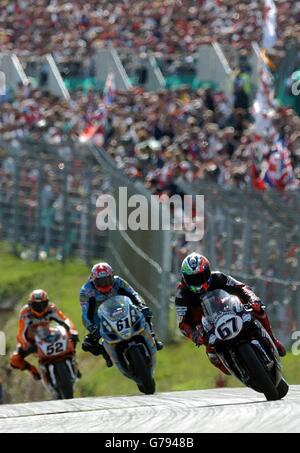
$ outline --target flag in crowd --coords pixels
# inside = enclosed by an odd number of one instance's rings
[[[264,9],[263,44],[264,48],[261,52],[258,61],[258,72],[259,78],[257,94],[253,106],[253,113],[255,120],[255,130],[256,140],[255,149],[253,154],[252,181],[253,186],[261,190],[265,190],[268,186],[276,188],[280,190],[295,182],[291,160],[290,152],[284,142],[278,138],[278,134],[275,134],[272,122],[275,112],[275,98],[274,79],[272,73],[274,65],[266,53],[275,45],[277,38],[276,26],[277,18],[277,11],[276,6],[273,0],[264,0]]]
[[[108,74],[105,84],[104,89],[104,101],[105,105],[111,105],[113,102],[115,98],[116,94],[116,91],[115,76],[112,72]]]
[[[107,109],[105,103],[99,105],[97,110],[87,117],[86,121],[86,125],[84,129],[80,135],[79,139],[81,143],[85,143],[91,140],[97,135],[98,137],[97,144],[101,145],[102,143],[105,131],[105,124],[107,117]]]
[[[268,58],[267,53],[274,45],[277,39],[276,30],[276,23],[277,11],[273,0],[264,0],[264,9],[263,42],[264,49],[261,52],[258,61],[258,69],[259,79],[257,95],[253,107],[253,112],[255,120],[255,127],[257,135],[261,135],[272,127],[272,119],[275,112],[274,109],[274,81],[271,68],[273,68],[271,60]]]
[[[290,153],[288,149],[281,140],[278,140],[276,144],[271,148],[268,158],[265,172],[263,176],[264,182],[271,187],[281,190],[285,189],[288,185],[292,184],[294,180],[293,170]]]
[[[273,145],[259,141],[255,147],[255,150],[252,169],[252,185],[259,190],[266,190],[268,186],[280,190],[284,190],[289,187],[294,187],[298,186],[298,181],[295,177],[292,165],[290,152],[284,141],[278,138]]]
[[[253,113],[255,120],[255,128],[256,134],[262,136],[272,128],[272,119],[275,113],[274,104],[275,95],[274,94],[274,85],[273,76],[264,59],[263,54],[261,54],[259,58],[258,65],[259,82],[258,87],[256,98],[253,105]]]
[[[98,109],[88,115],[86,119],[86,126],[80,135],[80,142],[85,143],[93,139],[94,143],[96,141],[98,145],[101,145],[103,141],[105,130],[105,125],[107,117],[107,107],[113,104],[116,94],[116,88],[114,72],[113,74],[112,72],[108,74],[105,84],[103,94],[104,95],[103,102],[99,105]]]
[[[264,17],[263,40],[263,48],[267,50],[267,51],[271,49],[275,44],[277,40],[277,34],[276,30],[277,20],[277,9],[275,4],[273,0],[264,0]]]

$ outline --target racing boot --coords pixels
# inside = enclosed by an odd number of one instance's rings
[[[212,364],[226,375],[230,375],[231,374],[229,370],[225,367],[217,355],[212,347],[208,346],[206,348],[206,352],[209,359]]]
[[[101,353],[103,357],[106,362],[106,366],[109,368],[113,366],[113,363],[109,355],[106,351],[105,349],[102,345],[98,345],[102,348]]]
[[[107,367],[112,367],[113,365],[112,361],[111,361],[110,357],[103,346],[99,343],[99,339],[94,340],[92,336],[89,333],[84,339],[82,345],[83,352],[84,351],[89,352],[96,356],[102,355],[106,362]]]
[[[155,337],[155,340],[157,351],[159,351],[163,349],[164,347],[163,341],[162,343],[159,339],[158,341]]]
[[[149,318],[147,319],[146,319],[148,324],[150,328],[151,334],[154,340],[156,347],[157,351],[163,350],[164,346],[163,342],[157,339],[156,336],[156,335],[153,329],[153,325],[150,318]]]
[[[152,336],[155,342],[156,347],[157,351],[159,351],[163,349],[164,347],[164,346],[163,342],[162,342],[156,338],[155,334],[152,331]]]

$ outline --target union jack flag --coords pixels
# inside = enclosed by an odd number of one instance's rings
[[[116,88],[114,72],[113,74],[112,72],[108,74],[105,84],[104,89],[104,101],[105,105],[111,105],[113,102],[115,98],[116,94]]]

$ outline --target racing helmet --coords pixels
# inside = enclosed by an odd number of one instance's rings
[[[211,276],[210,263],[206,257],[196,252],[190,254],[183,260],[181,268],[182,277],[189,290],[195,293],[199,293],[204,292],[208,289],[211,282]]]
[[[30,293],[28,301],[28,304],[33,314],[37,317],[42,317],[46,312],[48,308],[49,302],[49,300],[47,292],[42,289],[36,289]]]
[[[102,293],[107,293],[111,291],[113,287],[114,275],[112,267],[107,263],[103,262],[94,265],[91,271],[91,279],[96,289]]]

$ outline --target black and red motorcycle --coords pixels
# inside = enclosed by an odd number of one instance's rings
[[[243,305],[239,299],[223,290],[215,290],[208,293],[202,298],[203,316],[202,322],[208,344],[213,347],[220,360],[229,371],[247,386],[258,392],[263,393],[267,400],[277,400],[282,398],[287,394],[289,387],[283,376],[280,360],[277,350],[270,336],[258,320],[254,317],[252,307]]]

